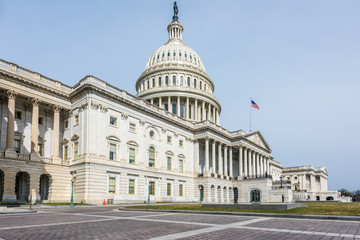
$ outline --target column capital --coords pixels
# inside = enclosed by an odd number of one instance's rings
[[[6,94],[7,94],[8,99],[13,99],[13,100],[17,97],[18,93],[12,90],[7,90]]]
[[[33,106],[39,106],[39,103],[42,101],[40,99],[36,98],[31,98],[30,100]]]
[[[61,108],[61,106],[57,105],[52,105],[52,110],[55,112],[53,113],[57,113],[60,112]]]

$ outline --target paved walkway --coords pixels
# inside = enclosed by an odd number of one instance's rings
[[[109,239],[227,239],[345,239],[360,239],[360,222],[329,220],[290,219],[266,217],[259,217],[197,214],[131,211],[125,211],[119,210],[115,207],[76,207],[72,209],[68,208],[44,209],[36,213],[0,215],[0,239]]]

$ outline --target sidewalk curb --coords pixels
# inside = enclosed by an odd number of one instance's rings
[[[295,214],[288,214],[266,213],[259,213],[239,212],[235,212],[213,211],[201,211],[179,210],[173,210],[151,209],[133,209],[122,207],[118,210],[133,211],[138,211],[161,212],[170,212],[177,213],[202,214],[225,215],[241,216],[262,217],[288,218],[306,219],[325,220],[331,220],[354,221],[360,221],[360,217],[358,216],[351,216],[329,215],[317,215]]]
[[[2,211],[1,210],[0,215],[11,214],[24,214],[33,213],[37,213],[37,210],[22,210],[20,211]]]

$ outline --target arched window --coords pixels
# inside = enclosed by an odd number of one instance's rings
[[[152,86],[154,89],[155,85],[155,78],[153,78],[152,82]]]
[[[192,55],[190,55],[190,59],[192,60]]]
[[[194,88],[197,88],[197,82],[195,78],[194,81]]]
[[[170,57],[170,52],[168,52],[167,56]]]
[[[179,57],[183,56],[182,55],[180,50],[179,53]]]
[[[187,86],[191,87],[190,86],[190,77],[188,77],[187,80]]]
[[[187,53],[185,51],[185,58],[187,58]]]
[[[183,86],[183,76],[180,76],[180,85]]]
[[[176,77],[177,76],[173,75],[173,86],[176,86]]]
[[[159,59],[159,55],[157,55],[157,59]]]
[[[149,150],[149,167],[155,167],[155,151],[154,147],[150,147]]]
[[[163,85],[162,84],[162,78],[160,77],[159,76],[158,81],[159,86]]]
[[[199,84],[199,88],[202,89],[202,82],[200,80]]]
[[[176,52],[174,50],[173,54],[174,58],[176,56]]]
[[[162,54],[162,58],[164,58],[165,54],[163,52]]]
[[[149,85],[149,79],[147,82],[147,89],[151,88],[149,87],[150,83]]]

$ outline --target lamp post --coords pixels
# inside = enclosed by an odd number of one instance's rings
[[[148,184],[148,198],[147,205],[150,205],[150,184]]]
[[[73,191],[74,179],[72,179],[71,182],[71,202],[70,206],[71,208],[74,207],[73,200]]]

